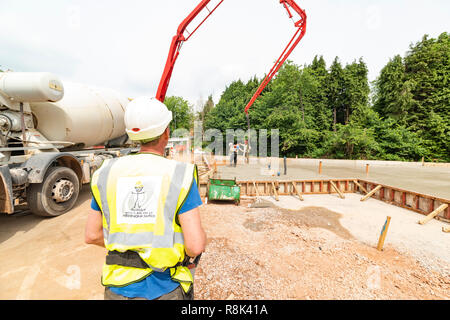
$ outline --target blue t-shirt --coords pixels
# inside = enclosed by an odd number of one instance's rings
[[[172,280],[170,276],[170,270],[166,270],[165,272],[154,272],[143,280],[124,287],[117,288],[113,287],[110,288],[112,292],[126,297],[133,298],[139,297],[151,300],[155,299],[176,289],[180,284],[177,282]],[[196,208],[203,204],[198,189],[196,182],[194,181],[186,199],[178,214],[180,215]],[[93,197],[91,203],[91,208],[97,211],[101,211],[95,199]]]

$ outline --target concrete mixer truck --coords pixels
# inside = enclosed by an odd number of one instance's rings
[[[65,213],[73,207],[83,184],[89,183],[91,175],[106,158],[112,158],[130,153],[132,149],[127,146],[127,137],[123,120],[124,111],[129,100],[113,90],[92,87],[74,83],[62,83],[56,76],[49,73],[0,72],[0,213],[13,214],[16,208],[28,207],[34,214],[42,216],[57,216]]]

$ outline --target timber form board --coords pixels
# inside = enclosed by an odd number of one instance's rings
[[[380,186],[379,190],[373,194],[372,198],[425,215],[427,215],[443,204],[449,204],[448,208],[438,215],[435,219],[450,223],[450,200],[386,185],[371,181],[359,179],[326,179],[292,180],[280,181],[270,180],[264,181],[260,180],[236,181],[241,188],[241,196],[273,196],[294,195],[331,194],[337,193],[334,186],[344,195],[347,193],[361,193],[363,196]],[[202,196],[206,196],[207,190],[207,182],[200,182],[200,192]],[[274,195],[274,190],[273,185],[275,185],[276,192]]]

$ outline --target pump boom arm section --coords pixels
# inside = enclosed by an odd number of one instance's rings
[[[179,26],[177,30],[177,34],[173,37],[165,67],[159,85],[157,92],[156,97],[159,101],[164,102],[166,94],[170,81],[175,63],[178,57],[183,43],[188,40],[223,2],[225,0],[221,0],[211,11],[206,7],[211,0],[202,0],[197,6],[183,21]],[[188,30],[187,32],[187,28],[190,24],[205,8],[210,12],[197,27],[190,34]],[[185,32],[189,33],[187,37],[184,36]]]
[[[224,0],[219,1],[211,11],[207,6],[211,0],[202,0],[197,6],[183,21],[179,26],[177,30],[177,34],[173,37],[165,67],[157,91],[156,97],[159,101],[164,102],[167,91],[175,64],[180,52],[183,43],[189,39],[214,12],[223,2]],[[262,92],[267,85],[273,78],[301,40],[306,32],[306,27],[307,17],[305,11],[298,6],[294,0],[279,0],[286,10],[290,19],[294,19],[293,10],[300,18],[294,24],[297,29],[293,37],[259,87],[245,108],[245,112],[248,117],[248,111],[252,105]],[[205,8],[208,12],[207,16],[195,27],[191,33],[186,29],[191,23]],[[187,37],[184,33],[188,33]]]
[[[290,18],[294,18],[289,8],[291,8],[300,15],[300,20],[294,23],[297,30],[289,43],[284,50],[281,55],[263,81],[245,108],[245,112],[248,117],[248,111],[253,104],[260,95],[264,89],[277,73],[281,67],[302,39],[306,32],[306,25],[307,17],[305,11],[300,8],[293,0],[279,0],[283,5],[287,11]]]

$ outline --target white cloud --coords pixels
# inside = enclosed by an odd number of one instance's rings
[[[147,1],[143,0],[122,1],[100,0],[93,1],[1,0],[0,5],[0,20],[2,24],[0,31],[0,65],[19,71],[51,71],[64,79],[113,88],[128,96],[149,95],[155,94],[164,66],[171,40],[179,24],[200,0]],[[193,38],[186,42],[175,67],[168,94],[183,96],[194,105],[201,97],[204,101],[212,93],[216,102],[227,84],[238,78],[247,80],[255,75],[262,77],[270,68],[289,40],[295,30],[278,0],[226,0]],[[329,65],[337,55],[344,64],[363,57],[369,68],[369,76],[372,81],[388,60],[396,54],[404,54],[408,49],[410,43],[419,41],[426,32],[434,37],[449,29],[450,4],[445,0],[423,1],[413,0],[381,1],[369,0],[358,1],[342,0],[297,0],[298,5],[306,9],[308,16],[308,29],[305,37],[289,59],[298,64],[310,63],[316,54],[323,55]]]

